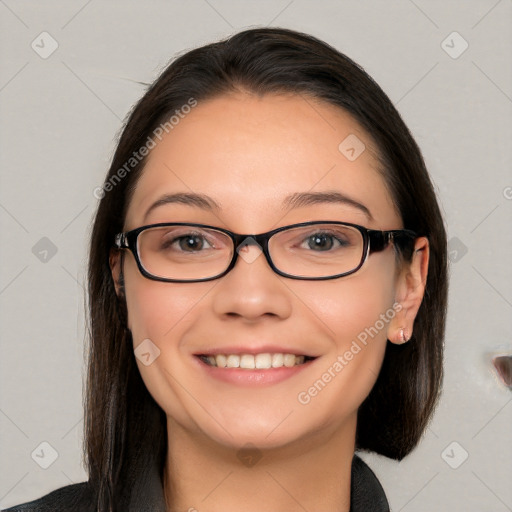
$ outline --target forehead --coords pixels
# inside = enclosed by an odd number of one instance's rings
[[[400,222],[383,179],[377,169],[378,165],[374,143],[357,122],[342,109],[306,96],[274,94],[260,97],[249,94],[238,93],[200,102],[186,114],[174,119],[172,126],[151,151],[128,208],[125,226],[130,229],[147,222],[146,213],[153,203],[164,195],[179,192],[205,194],[213,198],[220,207],[218,214],[233,229],[264,230],[283,213],[281,206],[284,198],[294,193],[336,191],[367,206],[371,210],[375,228]],[[338,213],[346,212],[351,218],[346,219],[370,225],[367,216],[346,205],[336,205]],[[156,209],[164,212],[176,212],[177,204]],[[326,204],[326,213],[332,211],[335,206]]]

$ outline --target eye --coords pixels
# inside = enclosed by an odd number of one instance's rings
[[[337,235],[327,232],[318,232],[308,236],[305,242],[307,244],[307,248],[314,250],[318,249],[320,250],[316,252],[320,252],[327,251],[331,249],[336,246],[340,247],[344,247],[350,245],[348,241],[341,236]]]
[[[170,237],[166,239],[164,238],[162,245],[162,249],[172,248],[176,243],[180,250],[187,252],[195,252],[200,251],[203,249],[214,248],[203,235],[195,233],[188,233],[177,237]]]

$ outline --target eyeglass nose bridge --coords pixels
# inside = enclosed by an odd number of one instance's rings
[[[231,237],[233,241],[233,255],[231,263],[225,273],[226,273],[233,269],[237,261],[241,249],[247,246],[254,245],[258,246],[263,254],[269,266],[274,272],[279,273],[276,268],[271,259],[268,247],[269,239],[275,232],[268,232],[257,235],[251,234],[237,234],[233,233]],[[247,263],[252,263],[258,256],[252,260],[242,257]]]

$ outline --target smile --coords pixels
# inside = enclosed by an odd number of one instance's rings
[[[280,368],[284,367],[289,368],[296,366],[302,365],[307,362],[314,359],[313,357],[284,353],[261,353],[257,354],[228,354],[206,355],[200,355],[199,357],[203,362],[212,367],[223,368],[229,369],[233,368],[246,370]]]

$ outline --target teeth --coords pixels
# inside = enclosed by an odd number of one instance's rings
[[[275,354],[273,354],[272,359],[272,367],[276,368],[277,367],[282,367],[284,363],[284,355],[279,353]]]
[[[255,358],[253,355],[245,354],[240,357],[240,368],[249,369],[254,369],[255,367]]]
[[[284,357],[284,366],[287,367],[293,367],[295,364],[296,359],[295,355],[289,354],[285,354]]]
[[[255,357],[255,364],[256,368],[261,369],[267,369],[271,367],[272,362],[272,358],[271,354],[265,353],[261,354],[257,354]]]
[[[248,354],[223,354],[204,356],[203,359],[207,364],[221,368],[263,369],[286,367],[291,367],[305,363],[305,356],[297,356],[293,354],[273,353],[275,354],[265,353],[261,353],[256,355]]]
[[[227,358],[227,365],[225,365],[229,368],[236,368],[240,367],[240,357],[237,355],[228,355]]]
[[[227,357],[221,354],[214,357],[215,356],[208,356],[213,358],[212,366],[216,366],[221,367],[223,368],[227,366]],[[208,357],[208,362],[210,362],[209,359]]]

